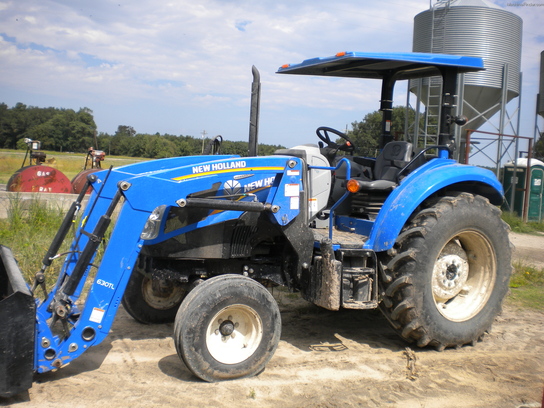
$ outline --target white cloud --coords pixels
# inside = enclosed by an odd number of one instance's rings
[[[46,106],[69,107],[88,107],[93,109],[99,130],[113,133],[118,124],[133,125],[139,132],[162,133],[180,129],[197,136],[204,127],[225,125],[233,133],[245,138],[247,119],[240,116],[248,111],[252,64],[260,68],[263,87],[263,120],[274,129],[262,129],[261,134],[283,134],[295,122],[312,126],[318,118],[335,120],[343,124],[361,119],[365,113],[378,108],[379,86],[371,81],[342,80],[281,76],[274,73],[281,64],[300,61],[307,58],[332,55],[339,51],[411,51],[413,17],[428,7],[427,0],[364,2],[352,0],[277,1],[217,0],[156,2],[149,0],[118,1],[26,0],[22,2],[0,2],[0,59],[0,91],[8,104],[47,102]],[[543,43],[540,27],[542,11],[517,8],[507,8],[523,17],[525,23],[523,65],[528,83],[534,83],[538,65],[537,55]],[[336,123],[319,123],[335,127]],[[170,120],[166,115],[176,112]],[[397,103],[404,103],[404,96]]]

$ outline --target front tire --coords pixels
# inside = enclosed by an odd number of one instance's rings
[[[126,311],[137,321],[144,324],[150,324],[169,323],[174,321],[178,309],[182,301],[189,291],[189,284],[183,283],[168,279],[153,279],[142,273],[139,269],[135,268],[131,276],[122,299],[122,303]]]
[[[441,350],[447,347],[456,347],[476,342],[490,329],[494,319],[501,310],[502,302],[508,290],[508,285],[511,274],[511,253],[507,226],[501,219],[499,210],[482,197],[463,193],[456,196],[443,197],[417,214],[400,234],[392,251],[381,259],[390,278],[390,283],[382,283],[383,295],[381,310],[405,340],[417,342],[420,347],[431,345]]]
[[[265,287],[250,278],[236,275],[222,275],[207,280],[191,291],[180,307],[176,317],[174,331],[174,340],[177,352],[192,373],[205,381],[212,382],[253,376],[261,372],[276,350],[281,334],[281,318],[278,306],[275,300]]]

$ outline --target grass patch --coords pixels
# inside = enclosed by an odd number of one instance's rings
[[[538,310],[544,310],[544,268],[538,268],[518,261],[513,264],[514,272],[511,278],[510,283],[511,292],[509,297],[509,301],[516,306]]]
[[[47,155],[46,162],[42,164],[54,168],[65,174],[69,180],[76,176],[85,166],[86,153],[65,153],[45,151]],[[15,171],[21,168],[25,155],[25,151],[21,150],[0,150],[0,184],[6,184]],[[106,169],[112,165],[116,167],[119,166],[143,161],[148,159],[137,158],[117,156],[106,156],[106,158],[102,163],[102,168]],[[29,165],[28,157],[24,165]]]
[[[510,303],[516,306],[526,309],[540,310],[540,311],[544,310],[544,288],[541,286],[532,286],[524,287],[512,288],[508,299]]]
[[[62,209],[49,207],[46,202],[37,199],[23,200],[17,195],[9,199],[8,210],[8,217],[0,220],[0,243],[5,246],[10,247],[27,282],[33,282],[34,274],[40,269],[42,260],[64,217]],[[54,282],[61,266],[59,261],[56,265],[54,262],[48,274],[50,278],[49,283]],[[67,241],[63,250],[70,246]]]
[[[526,223],[518,216],[514,213],[506,212],[502,212],[502,218],[510,227],[513,232],[520,233],[535,233],[544,232],[544,222],[530,222]]]
[[[540,268],[518,261],[513,264],[514,272],[511,278],[510,283],[511,292],[508,299],[509,303],[519,307],[540,310],[544,310],[544,268]],[[526,223],[514,213],[502,212],[502,219],[508,224],[513,232],[531,234],[540,234],[544,232],[544,222],[530,222]]]
[[[8,217],[0,220],[0,244],[11,248],[13,254],[26,281],[32,286],[36,274],[41,268],[43,258],[47,252],[57,232],[65,217],[65,213],[62,209],[53,207],[45,201],[34,198],[27,201],[16,195],[9,200]],[[52,262],[51,266],[46,271],[46,287],[50,290],[56,282],[66,257],[62,256]],[[57,253],[66,253],[70,249],[75,233],[75,228],[71,228]],[[100,245],[97,250],[93,265],[99,265],[105,249],[105,245]],[[104,239],[104,243],[108,241],[112,231],[112,227],[115,223],[116,214],[114,214],[112,223],[106,232]],[[97,268],[91,268],[88,277],[94,276]],[[73,225],[79,225],[81,220],[76,219]]]
[[[510,284],[510,288],[516,288],[526,286],[530,286],[534,285],[539,286],[544,286],[544,269],[535,267],[530,265],[527,265],[522,262],[518,261],[514,263],[514,273],[511,279]]]

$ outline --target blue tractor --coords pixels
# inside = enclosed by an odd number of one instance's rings
[[[87,176],[92,193],[84,212],[77,217],[87,186],[74,202],[49,249],[32,285],[26,285],[11,250],[2,246],[0,274],[0,396],[9,396],[31,387],[33,374],[59,369],[107,337],[120,304],[140,323],[174,322],[173,339],[180,358],[197,377],[210,382],[256,375],[261,372],[276,350],[281,335],[281,313],[267,287],[279,285],[302,294],[306,300],[329,310],[379,308],[402,338],[421,347],[441,349],[475,343],[489,330],[506,294],[511,273],[511,253],[507,230],[497,207],[503,200],[502,186],[490,171],[452,161],[453,127],[464,122],[454,115],[457,74],[483,70],[482,59],[450,55],[409,53],[400,54],[343,52],[332,57],[311,59],[281,67],[277,73],[381,79],[383,124],[380,152],[376,158],[358,157],[356,147],[346,134],[327,127],[317,128],[318,144],[299,145],[266,157],[257,156],[256,122],[258,102],[253,101],[249,156],[213,155],[168,158],[101,171]],[[396,80],[442,75],[443,87],[438,144],[418,151],[410,142],[394,140],[390,130],[393,89]],[[46,288],[45,275],[74,221],[78,226],[55,286]],[[258,73],[254,70],[254,93],[258,93]],[[101,245],[106,247],[100,260],[95,254]]]

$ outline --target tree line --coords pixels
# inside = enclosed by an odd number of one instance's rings
[[[134,157],[157,158],[196,155],[202,154],[213,138],[202,139],[191,136],[163,134],[148,134],[138,133],[132,126],[120,125],[113,135],[102,132],[97,133],[97,129],[92,110],[86,107],[78,110],[49,107],[43,108],[28,106],[22,103],[18,103],[10,109],[6,103],[0,103],[0,148],[27,150],[25,139],[40,141],[42,150],[85,153],[91,147],[104,151],[109,155],[118,155]],[[246,157],[248,150],[248,142],[223,140],[220,150],[222,154],[237,154]],[[259,155],[269,155],[284,146],[277,145],[259,144]]]
[[[149,134],[137,133],[133,126],[119,125],[114,135],[102,132],[98,133],[92,110],[88,108],[82,108],[77,111],[53,107],[43,108],[28,106],[19,102],[11,109],[4,103],[0,103],[0,148],[19,149],[26,150],[25,138],[41,141],[41,149],[61,152],[65,151],[84,153],[91,147],[104,151],[109,155],[118,155],[134,157],[159,158],[177,156],[200,155],[212,139],[202,139],[191,136],[163,134]],[[374,156],[377,152],[381,130],[381,111],[367,113],[361,122],[355,120],[347,134],[357,147],[357,155]],[[223,140],[220,153],[247,156],[248,142]],[[393,109],[392,131],[399,134],[404,132],[406,109],[400,106]],[[259,155],[269,155],[284,146],[259,144]],[[416,114],[411,109],[409,118],[412,122]]]
[[[207,138],[203,140],[192,136],[161,134],[139,134],[132,126],[120,125],[113,135],[102,132],[98,133],[92,110],[88,108],[81,108],[77,112],[71,109],[53,108],[40,108],[18,103],[10,109],[5,103],[0,103],[0,148],[17,149],[25,150],[27,146],[23,139],[39,140],[43,150],[76,152],[85,153],[90,146],[104,151],[109,155],[118,155],[134,157],[157,158],[180,156],[199,155],[213,139]],[[356,154],[366,156],[376,156],[381,132],[381,111],[375,111],[365,115],[362,121],[351,122],[352,129],[347,131],[347,135],[357,147]],[[393,107],[392,118],[392,135],[400,135],[404,134],[405,116],[409,114],[408,123],[415,121],[415,111],[401,106]],[[247,156],[248,142],[223,140],[220,153]],[[533,148],[533,157],[544,159],[544,139],[542,135]],[[259,144],[259,155],[270,155],[283,146],[275,145]]]

